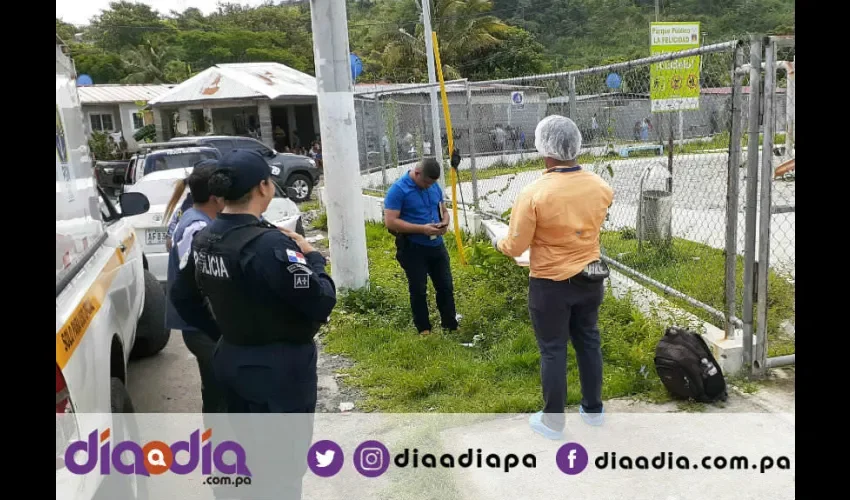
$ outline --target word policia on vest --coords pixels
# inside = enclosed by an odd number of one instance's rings
[[[194,252],[194,260],[196,268],[203,274],[217,278],[230,278],[230,274],[227,269],[223,257],[219,255],[210,255],[205,252],[199,250]]]

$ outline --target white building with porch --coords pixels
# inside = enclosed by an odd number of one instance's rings
[[[255,137],[267,145],[282,152],[286,146],[308,148],[320,133],[318,117],[316,83],[314,77],[278,63],[237,63],[214,65],[148,102],[153,112],[158,141],[165,141],[176,136],[193,135],[229,135]]]

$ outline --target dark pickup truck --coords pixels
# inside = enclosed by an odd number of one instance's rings
[[[234,150],[249,150],[256,151],[262,155],[271,168],[273,176],[282,187],[291,188],[293,192],[291,199],[297,203],[308,201],[314,188],[318,184],[322,174],[322,170],[316,166],[316,162],[309,157],[287,153],[280,153],[257,140],[249,137],[229,136],[194,136],[192,137],[177,137],[169,140],[175,144],[199,145],[217,148],[222,155]]]

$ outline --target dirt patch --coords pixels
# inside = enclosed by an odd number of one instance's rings
[[[316,341],[320,356],[317,363],[318,383],[318,395],[317,412],[326,413],[337,413],[345,411],[358,411],[359,404],[363,399],[362,393],[345,383],[346,374],[339,373],[353,366],[353,362],[343,356],[324,353],[321,332]],[[312,222],[316,220],[320,212],[316,209],[305,211],[302,216],[306,237],[316,249],[330,262],[330,256],[329,243],[326,232],[312,227]]]

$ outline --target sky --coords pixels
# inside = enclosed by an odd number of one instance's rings
[[[100,11],[107,8],[111,0],[56,0],[56,17],[76,25],[87,24],[92,17],[98,15]],[[164,14],[173,10],[182,11],[188,8],[195,7],[207,14],[215,10],[219,0],[135,0],[134,3],[143,3]],[[232,3],[255,6],[264,3],[268,0],[232,0]]]

